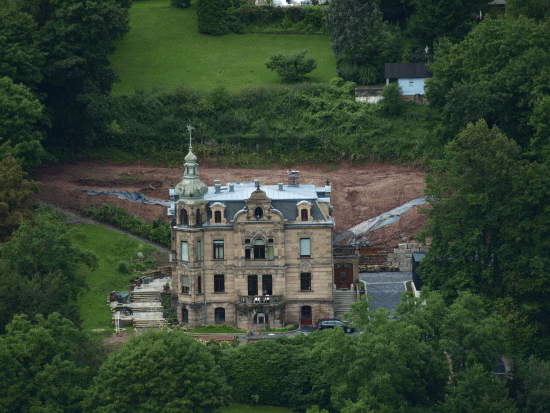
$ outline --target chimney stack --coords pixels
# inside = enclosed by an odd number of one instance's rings
[[[295,171],[289,170],[288,173],[288,185],[297,186],[299,186],[299,171]]]
[[[220,180],[216,180],[214,181],[215,185],[215,193],[217,194],[221,193],[221,189]]]

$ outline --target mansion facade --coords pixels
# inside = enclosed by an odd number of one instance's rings
[[[289,171],[289,184],[262,186],[258,180],[251,183],[228,183],[223,186],[217,180],[212,188],[200,181],[197,160],[191,146],[185,160],[183,180],[170,190],[171,204],[167,213],[172,217],[172,300],[180,322],[191,327],[225,323],[244,330],[255,328],[276,328],[290,324],[309,325],[321,318],[332,318],[334,314],[333,285],[334,287],[332,241],[334,222],[330,201],[331,188],[328,182],[326,186],[300,185],[298,172]]]

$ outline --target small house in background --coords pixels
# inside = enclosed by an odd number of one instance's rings
[[[385,74],[386,84],[389,84],[390,79],[397,79],[403,91],[403,96],[409,96],[424,95],[424,87],[426,79],[433,77],[424,63],[385,63]]]

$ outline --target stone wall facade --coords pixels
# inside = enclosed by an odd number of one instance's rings
[[[407,243],[401,243],[393,252],[388,254],[386,265],[388,267],[398,267],[400,271],[412,271],[412,252],[425,251],[429,249],[425,246],[423,246],[415,242],[411,242]]]

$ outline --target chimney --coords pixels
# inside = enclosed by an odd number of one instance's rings
[[[215,193],[217,194],[221,193],[221,189],[220,180],[216,180],[214,181],[215,185]]]
[[[283,191],[284,190],[283,187],[284,187],[283,183],[278,183],[278,189],[279,191]]]
[[[288,173],[288,185],[299,186],[299,171],[293,171],[289,170]]]
[[[231,183],[229,185],[229,192],[234,192],[234,185],[235,184]]]

